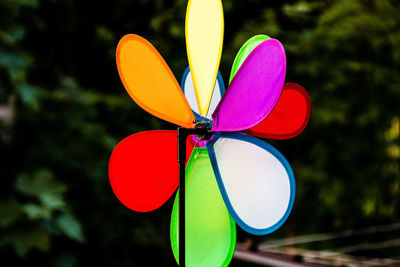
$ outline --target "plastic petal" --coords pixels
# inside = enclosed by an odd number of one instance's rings
[[[177,188],[179,183],[179,172],[177,160],[177,131],[160,131],[150,131],[137,133],[129,136],[122,140],[114,149],[111,155],[109,163],[109,179],[114,193],[120,201],[127,207],[135,211],[144,212],[150,211],[156,209],[166,202]],[[187,155],[190,155],[194,144],[188,137],[187,146]]]
[[[213,122],[213,131],[239,131],[246,130],[260,123],[272,110],[276,104],[281,94],[283,88],[286,72],[286,57],[284,49],[281,43],[275,39],[268,39],[259,44],[248,56],[236,74],[212,116]]]
[[[264,235],[272,232],[279,228],[285,221],[289,215],[293,206],[295,194],[295,182],[293,173],[289,164],[282,154],[270,145],[256,138],[242,134],[236,133],[217,133],[211,141],[207,143],[207,147],[218,184],[225,203],[231,215],[239,226],[246,231],[252,234],[259,235]]]
[[[311,112],[311,100],[306,90],[301,85],[294,83],[285,83],[285,85],[280,98],[274,109],[272,111],[261,123],[246,131],[247,134],[264,138],[277,139],[287,139],[292,138],[300,134],[304,130],[308,123]]]
[[[190,67],[187,67],[183,75],[181,82],[181,87],[189,104],[193,111],[195,116],[198,121],[204,120],[204,117],[199,115],[199,110],[195,92],[193,81],[190,70]],[[224,84],[223,79],[220,73],[218,71],[217,81],[215,84],[209,108],[207,114],[206,118],[211,120],[211,115],[214,111],[220,100],[222,96],[225,92],[225,88]]]
[[[185,205],[186,211],[185,215],[186,251],[186,266],[228,266],[233,256],[236,240],[236,228],[235,223],[227,210],[223,201],[217,185],[206,148],[195,148],[186,168],[185,199]],[[179,253],[179,195],[178,193],[174,203],[171,219],[171,244],[174,256],[178,263]]]
[[[223,43],[224,26],[223,9],[221,0],[189,0],[187,8],[185,28],[186,42],[187,52],[189,64],[192,74],[200,115],[206,116],[209,107],[219,67]]]
[[[233,63],[230,75],[229,82],[230,83],[242,64],[250,53],[262,42],[270,38],[269,36],[260,34],[252,37],[243,44],[243,45],[238,52]]]
[[[142,108],[153,115],[172,123],[189,128],[193,128],[194,115],[190,108],[180,87],[173,74],[162,57],[154,47],[146,40],[138,35],[128,34],[121,39],[117,47],[116,55],[116,59],[119,75],[125,88],[133,100]]]

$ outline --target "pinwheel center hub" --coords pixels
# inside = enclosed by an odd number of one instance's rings
[[[210,132],[211,126],[209,122],[198,122],[195,126],[194,128],[197,129],[201,129],[195,136],[199,141],[210,140],[212,136],[212,133]]]

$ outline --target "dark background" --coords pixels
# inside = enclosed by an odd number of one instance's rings
[[[184,20],[187,1],[141,0],[96,1],[70,0],[1,0],[0,6],[0,266],[176,266],[169,243],[169,225],[173,198],[157,211],[141,214],[128,210],[115,198],[108,181],[107,166],[110,153],[119,140],[136,132],[153,129],[176,129],[173,125],[161,121],[142,110],[130,99],[118,77],[114,54],[119,39],[125,34],[136,33],[148,39],[161,53],[179,81],[187,64],[184,34]],[[225,24],[224,46],[220,70],[226,83],[236,53],[244,42],[253,35],[263,33],[280,40],[285,47],[287,55],[287,82],[300,82],[308,91],[312,100],[313,110],[310,122],[304,133],[291,140],[270,142],[284,154],[291,164],[296,175],[297,191],[294,209],[285,225],[262,240],[388,224],[400,221],[399,173],[400,57],[400,1],[378,0],[364,0],[309,1],[224,0]],[[385,257],[399,256],[400,250],[398,246],[387,249],[382,253],[366,251],[364,256]],[[238,241],[243,242],[254,237],[239,230]],[[245,265],[234,260],[232,266]]]

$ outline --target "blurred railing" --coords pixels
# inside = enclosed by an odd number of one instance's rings
[[[377,226],[360,229],[348,230],[332,233],[324,233],[299,236],[269,241],[262,243],[255,248],[253,244],[245,243],[238,244],[234,255],[236,259],[266,266],[285,266],[289,267],[308,266],[396,266],[400,266],[400,239],[396,235],[400,226],[399,222],[394,224]],[[295,246],[318,242],[330,241],[332,244],[336,240],[342,239],[347,238],[351,239],[346,245],[327,249],[319,250],[315,250],[295,247]],[[360,256],[361,252],[390,248],[395,248],[398,247],[390,258],[384,257],[379,257]],[[391,238],[374,242],[365,242],[353,243],[357,237],[363,237],[363,240],[368,239],[368,235],[378,235],[385,234]],[[352,241],[352,245],[347,245]]]

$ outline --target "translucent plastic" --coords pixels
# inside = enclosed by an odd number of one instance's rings
[[[127,207],[135,211],[144,212],[151,211],[158,208],[168,200],[178,186],[179,182],[177,156],[177,131],[160,131],[149,131],[134,134],[123,139],[114,149],[111,155],[109,163],[109,179],[114,193],[121,202]],[[190,155],[194,144],[188,137],[187,146],[187,155]]]
[[[270,145],[256,138],[242,134],[236,133],[217,133],[211,141],[207,143],[207,147],[218,184],[225,203],[231,215],[239,226],[247,232],[257,235],[264,235],[272,232],[279,228],[285,221],[288,217],[293,205],[295,193],[295,182],[293,173],[289,164],[282,154]]]
[[[285,85],[280,98],[274,109],[272,111],[261,123],[250,129],[245,133],[258,137],[274,139],[287,139],[292,138],[300,134],[304,130],[308,123],[311,112],[311,100],[306,90],[301,85],[294,83],[285,83]]]
[[[185,215],[186,251],[186,266],[193,267],[197,266],[201,267],[205,266],[212,267],[228,266],[233,256],[236,240],[236,228],[235,223],[227,210],[223,201],[217,185],[206,148],[195,148],[186,168],[185,199],[185,203],[186,211]],[[178,263],[179,253],[179,200],[178,193],[174,203],[171,219],[171,244],[174,256]]]
[[[284,49],[281,43],[275,39],[268,39],[259,44],[248,56],[236,74],[212,116],[214,131],[239,131],[246,130],[260,123],[271,112],[278,100],[282,91],[284,83],[286,71],[286,57]]]
[[[125,88],[133,100],[142,108],[153,115],[172,123],[188,128],[194,127],[193,122],[195,118],[175,77],[162,57],[154,47],[146,40],[138,35],[128,34],[121,39],[118,45],[116,53],[116,59],[119,75],[123,83]]]
[[[185,29],[187,53],[189,64],[192,74],[194,86],[197,98],[198,106],[200,115],[206,116],[209,107],[219,67],[223,43],[224,26],[223,9],[221,0],[189,0],[187,8]]]

